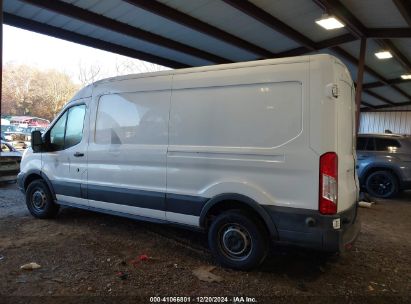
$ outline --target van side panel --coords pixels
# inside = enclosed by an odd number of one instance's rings
[[[171,90],[161,90],[159,91],[144,91],[129,93],[106,94],[94,98],[93,118],[88,151],[88,196],[90,207],[110,210],[158,219],[165,219],[166,165],[166,156],[168,140],[168,127],[170,96]]]
[[[169,150],[167,156],[167,193],[171,193],[198,197],[211,198],[224,193],[236,193],[251,198],[260,204],[313,209],[317,208],[318,195],[317,156],[309,147],[308,128],[308,84],[309,66],[308,62],[293,63],[233,69],[174,76],[171,102]]]
[[[245,149],[270,153],[273,147],[278,147],[283,145],[295,138],[302,132],[302,84],[296,80],[287,82],[261,83],[175,90],[173,92],[173,105],[171,113],[172,122],[170,126],[170,146],[195,146],[197,150],[203,150],[211,153],[218,149],[227,149],[223,152],[230,152],[234,149],[240,153]]]

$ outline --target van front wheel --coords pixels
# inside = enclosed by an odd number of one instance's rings
[[[42,180],[37,179],[30,183],[26,190],[26,204],[30,212],[34,217],[43,219],[48,218],[52,218],[56,216],[59,210],[59,206],[53,202],[52,196],[48,187],[46,183]]]
[[[249,270],[257,266],[262,263],[267,254],[268,248],[268,239],[264,229],[256,221],[252,219],[240,210],[230,210],[218,215],[212,222],[208,234],[208,240],[211,251],[217,260],[222,266],[242,270]]]

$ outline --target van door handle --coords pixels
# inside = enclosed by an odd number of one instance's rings
[[[77,151],[74,155],[74,157],[83,157],[84,155],[84,153],[78,152]]]

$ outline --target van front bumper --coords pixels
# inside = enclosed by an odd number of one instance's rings
[[[350,248],[356,239],[360,231],[361,223],[357,216],[357,203],[350,208],[335,215],[321,215],[318,211],[312,210],[271,206],[263,206],[270,216],[276,228],[278,234],[276,242],[330,252],[341,252]]]

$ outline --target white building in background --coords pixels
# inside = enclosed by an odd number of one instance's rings
[[[390,130],[394,133],[411,135],[411,106],[402,107],[394,108],[390,112],[390,110],[378,112],[361,112],[360,126],[359,133],[382,133],[386,130]]]

